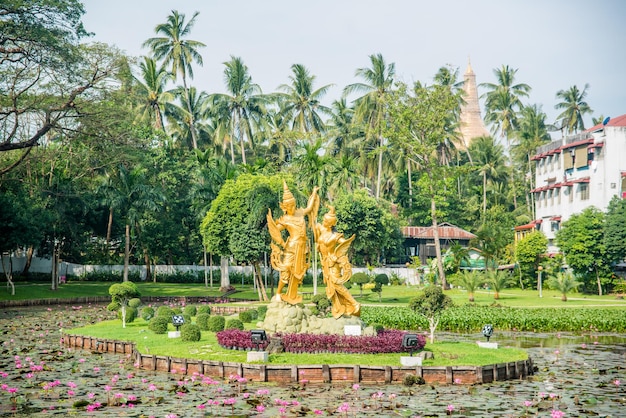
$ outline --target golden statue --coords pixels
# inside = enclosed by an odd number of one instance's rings
[[[275,298],[292,304],[296,304],[302,302],[302,296],[298,294],[298,289],[309,266],[307,258],[308,251],[305,216],[308,215],[311,224],[316,217],[319,199],[316,194],[319,188],[315,187],[310,197],[306,208],[297,208],[295,198],[283,180],[283,199],[280,206],[284,214],[275,221],[270,210],[267,215],[269,233],[272,238],[271,248],[272,250],[270,259],[272,267],[279,272],[280,276]],[[287,230],[289,236],[285,242],[282,237],[281,230]],[[286,293],[282,294],[284,285],[288,285]]]
[[[345,314],[356,316],[360,316],[360,304],[357,303],[349,291],[344,285],[352,276],[352,268],[347,256],[348,249],[355,237],[354,235],[347,239],[343,235],[334,230],[337,220],[334,207],[329,206],[329,212],[324,215],[322,223],[316,223],[314,226],[314,233],[315,237],[321,257],[321,261],[323,272],[323,277],[326,288],[326,296],[331,300],[333,317],[338,318]]]

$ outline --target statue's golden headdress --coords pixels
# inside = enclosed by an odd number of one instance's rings
[[[329,211],[324,215],[324,219],[335,220],[336,220],[336,218],[335,207],[333,206],[328,205]]]
[[[293,195],[290,191],[284,179],[283,182],[283,199],[282,204],[287,203],[292,201],[295,202],[295,199]]]

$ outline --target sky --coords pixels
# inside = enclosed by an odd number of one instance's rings
[[[364,81],[355,75],[357,68],[371,68],[370,56],[381,53],[387,63],[395,63],[396,80],[432,84],[434,75],[440,67],[448,65],[459,69],[460,82],[470,60],[478,83],[496,83],[493,71],[505,65],[517,70],[515,82],[529,84],[532,90],[523,103],[541,105],[550,124],[558,117],[556,92],[577,85],[581,90],[589,83],[587,101],[595,117],[618,116],[626,113],[626,0],[448,0],[444,2],[419,0],[318,0],[305,2],[296,0],[83,0],[86,12],[83,18],[85,29],[95,35],[89,40],[110,44],[133,56],[151,55],[142,45],[146,39],[156,36],[154,29],[175,10],[186,16],[186,22],[198,11],[196,22],[187,38],[207,44],[199,50],[203,58],[203,67],[194,66],[194,77],[190,84],[208,93],[224,92],[224,63],[235,57],[240,57],[248,67],[253,82],[260,85],[264,93],[276,92],[280,84],[289,84],[292,64],[303,64],[315,78],[314,89],[333,84],[322,101],[326,105],[339,98],[344,86]],[[586,116],[585,127],[591,127],[591,116]],[[479,86],[479,95],[487,91]]]

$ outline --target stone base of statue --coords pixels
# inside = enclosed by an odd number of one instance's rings
[[[247,361],[248,363],[255,362],[267,362],[268,360],[268,352],[266,351],[250,351],[248,352],[247,353]]]
[[[343,335],[345,331],[345,326],[359,326],[362,330],[361,335],[375,335],[375,331],[373,327],[366,327],[364,322],[359,317],[351,316],[344,316],[336,319],[332,317],[321,318],[313,314],[308,307],[300,305],[293,305],[283,302],[274,300],[268,305],[268,309],[264,320],[257,323],[257,327],[265,330],[270,333],[288,333],[331,334]]]
[[[181,332],[179,331],[168,331],[168,338],[180,338],[181,336]]]

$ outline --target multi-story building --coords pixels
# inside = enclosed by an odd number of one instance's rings
[[[535,229],[542,231],[549,240],[548,252],[557,252],[555,236],[561,224],[573,215],[581,212],[586,208],[593,206],[605,212],[611,199],[615,196],[626,198],[626,114],[618,117],[609,119],[579,134],[556,140],[539,148],[536,155],[532,159],[536,162],[535,187],[532,191],[536,216],[534,222],[515,228],[517,239]]]

